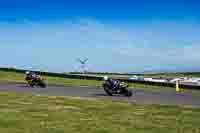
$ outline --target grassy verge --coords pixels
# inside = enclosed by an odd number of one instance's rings
[[[199,127],[200,119],[199,120],[200,113],[200,109],[195,109],[178,107],[172,106],[144,105],[131,105],[127,103],[114,103],[107,101],[84,100],[60,97],[53,97],[37,96],[22,94],[10,93],[8,92],[4,93],[0,92],[0,132],[5,133],[74,133],[117,133],[134,133],[132,132],[142,133],[146,132],[151,133],[178,133],[176,132],[185,133],[198,133],[200,130],[200,125]]]

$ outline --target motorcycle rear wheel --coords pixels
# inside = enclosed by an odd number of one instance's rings
[[[34,87],[35,85],[36,84],[31,81],[28,81],[28,83],[30,87]]]

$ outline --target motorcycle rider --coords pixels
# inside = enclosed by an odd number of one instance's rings
[[[38,80],[36,79],[40,78],[40,76],[33,72],[27,71],[26,71],[25,75],[26,73],[26,79],[28,79],[31,80],[29,79],[34,80]]]
[[[119,89],[120,84],[121,83],[117,80],[112,79],[107,76],[104,76],[104,81],[105,81],[111,86],[111,90],[112,88],[115,92],[116,91]]]
[[[26,71],[25,74],[25,79],[27,80],[31,80],[32,78],[31,72],[30,71]]]

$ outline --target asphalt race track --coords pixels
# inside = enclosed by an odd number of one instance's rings
[[[195,96],[189,93],[185,93],[167,92],[155,92],[145,91],[141,89],[134,89],[133,92],[133,96],[128,98],[129,97],[121,96],[107,96],[103,89],[99,89],[83,87],[71,87],[53,86],[49,86],[46,88],[35,87],[33,88],[25,84],[0,84],[0,91],[10,91],[36,94],[54,96],[65,96],[82,97],[89,98],[102,99],[106,99],[116,101],[124,101],[133,103],[144,104],[156,104],[171,105],[192,106],[196,107],[200,107],[200,96]]]

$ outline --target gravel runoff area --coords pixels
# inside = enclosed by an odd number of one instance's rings
[[[47,88],[33,87],[35,88],[30,87],[26,84],[13,84],[3,83],[1,84],[0,85],[0,91],[10,91],[35,94],[53,96],[63,96],[82,97],[87,98],[104,99],[116,101],[130,102],[140,104],[152,104],[173,105],[185,106],[194,107],[200,107],[200,96],[194,96],[194,95],[190,93],[186,93],[166,92],[155,92],[145,91],[141,89],[133,89],[133,95],[132,97],[118,96],[107,96],[103,89],[92,88],[86,87],[74,87],[54,86],[48,86]]]

